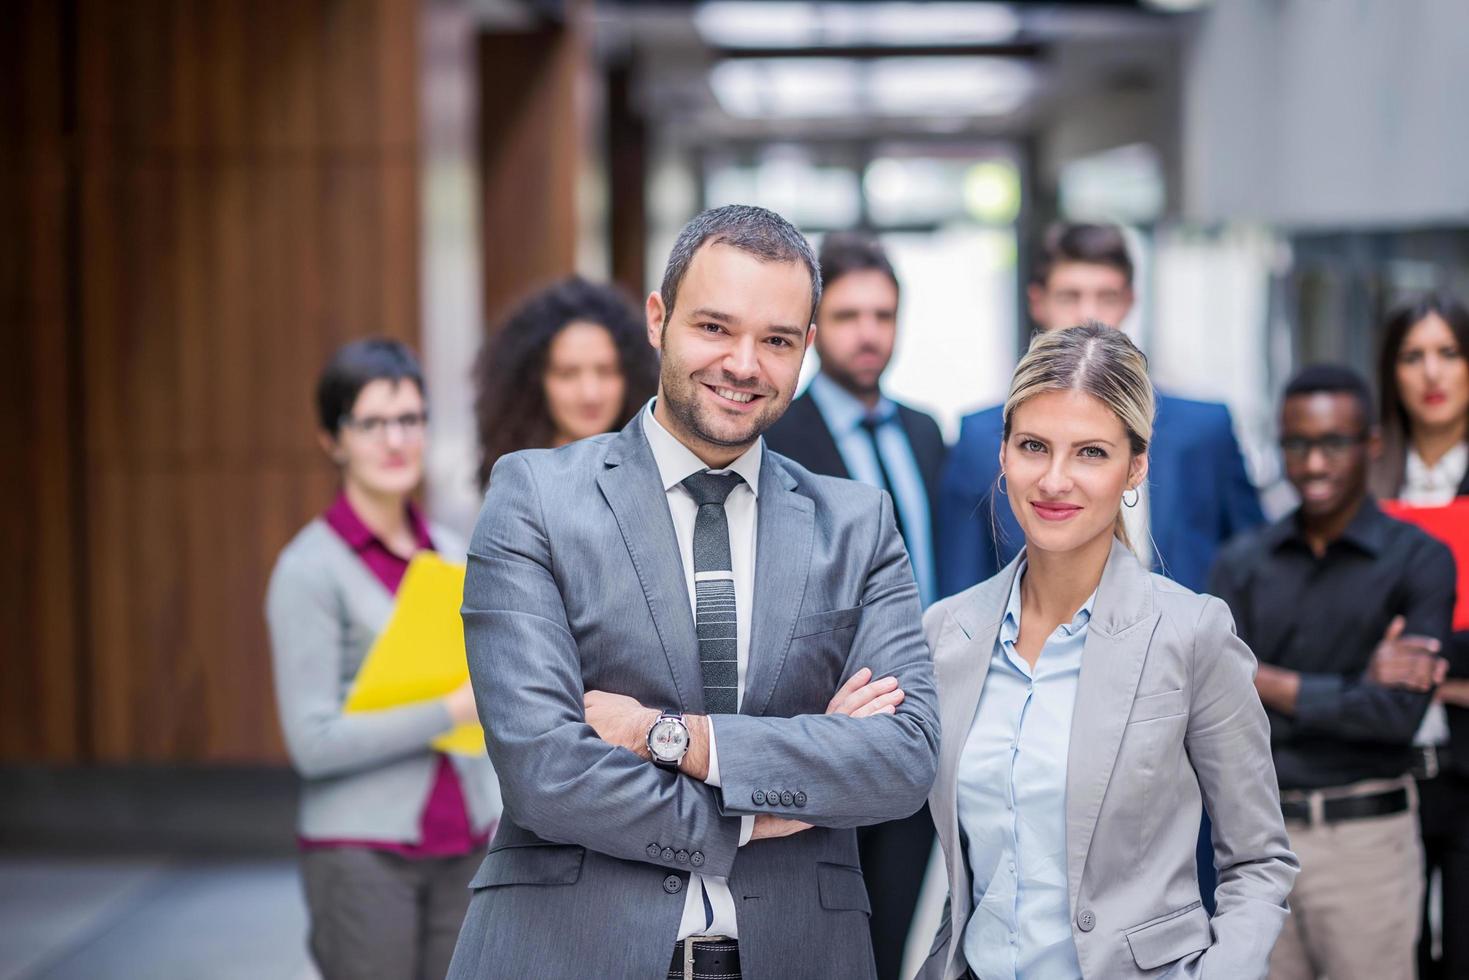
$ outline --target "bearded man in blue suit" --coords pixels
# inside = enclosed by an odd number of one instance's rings
[[[1188,400],[1159,392],[1147,487],[1126,514],[1132,539],[1147,551],[1141,556],[1153,569],[1196,591],[1203,590],[1217,550],[1225,540],[1264,521],[1257,494],[1246,473],[1228,409],[1221,404]],[[950,595],[995,575],[1016,553],[1024,541],[998,480],[1002,417],[1000,405],[966,416],[941,482],[939,505],[939,582],[941,595]],[[1028,293],[1031,316],[1041,330],[1063,329],[1090,320],[1118,326],[1133,306],[1132,265],[1121,229],[1111,225],[1055,225],[1047,234]]]

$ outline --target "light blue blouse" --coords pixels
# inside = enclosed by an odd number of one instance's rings
[[[1013,584],[973,723],[968,733],[957,773],[958,818],[971,873],[973,911],[963,933],[963,954],[974,973],[985,980],[1063,980],[1082,977],[1071,930],[1066,863],[1065,792],[1070,731],[1084,645],[1095,592],[1069,623],[1061,625],[1046,641],[1032,671],[1014,648],[1020,632],[1022,566]]]

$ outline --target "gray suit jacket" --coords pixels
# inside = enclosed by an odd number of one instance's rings
[[[939,734],[931,658],[921,632],[917,592],[886,494],[858,484],[815,475],[767,450],[760,473],[752,637],[741,713],[715,717],[723,790],[667,772],[599,739],[584,721],[583,693],[594,688],[625,694],[652,706],[702,713],[702,687],[693,616],[666,496],[638,416],[622,431],[556,449],[515,453],[499,461],[471,544],[463,614],[478,704],[505,799],[505,817],[481,870],[449,977],[660,978],[667,974],[691,871],[727,878],[737,906],[742,967],[746,978],[873,976],[866,895],[852,827],[908,816],[920,808],[933,780]],[[860,719],[822,714],[834,690],[861,666],[898,678],[907,696],[896,714]],[[801,834],[739,846],[740,816],[763,813],[793,817],[816,826]]]
[[[440,699],[375,712],[344,714],[341,707],[365,658],[393,612],[394,598],[345,541],[320,518],[309,523],[282,551],[271,577],[266,603],[279,716],[291,760],[303,778],[298,829],[302,836],[322,840],[363,840],[417,843],[421,840],[421,817],[439,762],[429,743],[453,725]],[[452,756],[474,830],[484,831],[500,814],[500,799],[495,774],[486,758]],[[440,554],[453,561],[463,557],[462,539],[436,525],[430,531]]]
[[[1266,975],[1270,951],[1286,917],[1286,898],[1299,868],[1283,825],[1265,715],[1253,685],[1255,658],[1236,634],[1226,605],[1147,571],[1119,541],[1113,547],[1100,584],[1085,645],[1070,738],[1066,790],[1067,864],[1073,935],[1084,977],[1111,979],[1162,975],[1242,980]],[[933,651],[945,739],[930,804],[948,869],[950,903],[922,976],[923,980],[952,980],[966,969],[961,938],[971,912],[971,881],[957,815],[957,772],[1022,552],[999,574],[930,608],[923,623]],[[1212,819],[1215,860],[1219,870],[1216,913],[1211,920],[1201,906],[1195,855],[1202,799]]]

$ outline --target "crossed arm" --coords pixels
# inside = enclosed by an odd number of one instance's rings
[[[499,775],[508,816],[545,840],[579,844],[611,856],[688,870],[652,855],[648,842],[684,842],[704,853],[704,874],[728,876],[739,844],[741,815],[758,815],[727,800],[732,785],[750,801],[752,756],[771,771],[799,771],[808,791],[808,806],[798,809],[765,808],[766,814],[827,826],[852,826],[905,816],[920,807],[933,779],[939,738],[931,660],[921,633],[917,595],[887,499],[863,594],[864,610],[844,673],[850,685],[861,666],[897,681],[893,690],[870,689],[853,712],[774,719],[721,714],[713,719],[725,793],[695,777],[706,762],[707,737],[695,736],[700,748],[677,775],[643,761],[633,743],[644,737],[652,718],[638,705],[591,695],[583,687],[580,657],[553,571],[552,553],[534,474],[525,458],[510,456],[498,463],[469,553],[463,612],[470,667],[490,753]],[[614,741],[603,740],[592,721],[603,724]],[[693,728],[702,733],[710,722],[696,718]],[[903,696],[876,704],[901,686]],[[870,685],[866,680],[851,687],[850,695]]]
[[[1440,546],[1426,551],[1410,564],[1411,573],[1403,588],[1405,599],[1402,614],[1395,617],[1375,647],[1366,671],[1359,677],[1344,677],[1338,674],[1300,672],[1265,663],[1260,664],[1254,683],[1263,704],[1295,732],[1316,732],[1347,740],[1409,742],[1419,725],[1434,688],[1443,681],[1449,664],[1443,657],[1443,638],[1448,636],[1454,596],[1453,558]],[[1223,566],[1216,566],[1209,588],[1233,609],[1243,608],[1241,589]]]

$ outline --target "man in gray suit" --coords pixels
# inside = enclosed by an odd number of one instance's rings
[[[918,594],[887,494],[860,484],[816,475],[764,448],[761,436],[792,399],[821,285],[810,246],[784,219],[763,209],[733,205],[700,214],[682,231],[647,311],[650,342],[663,353],[658,397],[623,430],[553,450],[516,453],[498,462],[470,549],[463,613],[476,698],[504,795],[505,817],[482,867],[449,974],[451,978],[872,977],[874,968],[854,827],[906,817],[920,807],[934,777],[939,734],[931,659],[921,631]]]

